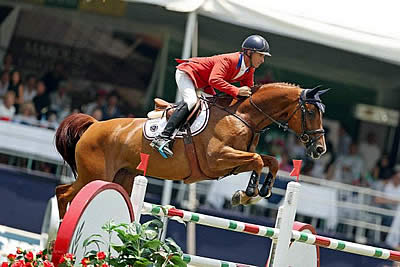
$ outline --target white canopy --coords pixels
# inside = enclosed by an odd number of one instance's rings
[[[168,9],[180,12],[189,12],[197,10],[198,14],[226,22],[276,34],[313,42],[373,57],[393,64],[400,65],[400,18],[398,14],[400,7],[400,0],[387,0],[383,2],[375,1],[360,1],[338,0],[333,1],[305,0],[301,1],[281,0],[270,1],[262,0],[130,0],[134,2],[140,2],[164,6]]]

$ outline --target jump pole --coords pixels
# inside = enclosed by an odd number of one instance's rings
[[[281,257],[285,258],[287,254],[291,240],[307,244],[364,256],[390,260],[400,262],[400,252],[376,247],[349,242],[303,232],[292,230],[298,199],[298,195],[301,185],[296,182],[289,182],[283,206],[278,214],[277,222],[275,223],[280,227],[274,228],[257,225],[201,214],[191,212],[174,208],[170,206],[162,206],[144,202],[143,203],[142,213],[168,217],[173,220],[191,222],[207,226],[255,235],[270,238],[276,241],[275,248],[271,247],[272,249],[270,260],[275,265],[269,265],[276,267],[287,266],[284,259],[281,263]],[[286,236],[286,241],[280,241],[282,245],[278,246],[279,241],[282,236]],[[168,213],[164,214],[163,208]]]

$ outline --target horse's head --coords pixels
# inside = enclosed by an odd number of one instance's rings
[[[322,115],[325,111],[325,107],[320,98],[321,95],[330,89],[322,90],[317,87],[313,89],[302,89],[298,103],[295,109],[288,119],[289,127],[295,131],[297,137],[305,146],[307,155],[315,159],[317,159],[326,152],[326,145],[324,136],[325,132],[322,125]]]

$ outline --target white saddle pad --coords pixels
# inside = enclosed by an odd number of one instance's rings
[[[143,127],[143,134],[146,139],[151,140],[163,131],[167,123],[165,116],[154,119],[148,119],[145,123]],[[201,103],[201,110],[199,115],[192,124],[190,128],[191,129],[192,137],[202,132],[205,128],[209,119],[209,112],[208,104],[203,101]],[[185,134],[185,131],[179,131],[176,136],[176,138],[183,138],[183,134]]]

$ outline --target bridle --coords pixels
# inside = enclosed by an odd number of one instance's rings
[[[252,95],[250,95],[249,100],[251,105],[258,111],[262,114],[269,120],[280,128],[286,131],[293,133],[307,148],[314,144],[319,138],[325,134],[325,129],[318,129],[310,130],[306,129],[306,114],[309,112],[307,108],[306,104],[312,104],[316,105],[321,112],[324,112],[324,106],[320,99],[314,98],[307,98],[307,91],[312,89],[303,89],[300,96],[299,101],[295,109],[291,114],[286,121],[282,122],[275,119],[261,109],[253,100]],[[226,112],[235,117],[243,123],[250,129],[252,130],[252,137],[247,149],[248,151],[256,135],[264,132],[269,129],[266,127],[260,130],[257,130],[257,126],[253,127],[254,123],[245,119],[231,111],[226,107],[216,104],[217,97],[214,97],[210,100],[204,97],[199,97],[204,101]],[[302,133],[297,133],[289,128],[288,124],[298,110],[301,110],[301,119]],[[260,124],[266,120],[262,120]]]
[[[319,138],[325,134],[325,129],[318,129],[308,130],[306,126],[306,114],[309,113],[306,104],[313,104],[317,106],[319,111],[324,112],[324,107],[320,99],[312,98],[307,98],[307,91],[310,89],[304,89],[301,93],[298,104],[295,109],[291,114],[286,121],[280,122],[272,117],[255,104],[252,98],[252,94],[249,98],[250,103],[254,108],[265,116],[269,120],[280,128],[281,128],[285,131],[293,132],[299,140],[307,147],[313,145]],[[291,120],[298,110],[301,110],[301,123],[302,131],[300,134],[295,132],[294,130],[290,129],[288,125],[290,120]],[[255,129],[252,130],[255,132],[263,132],[265,129],[258,131]]]

